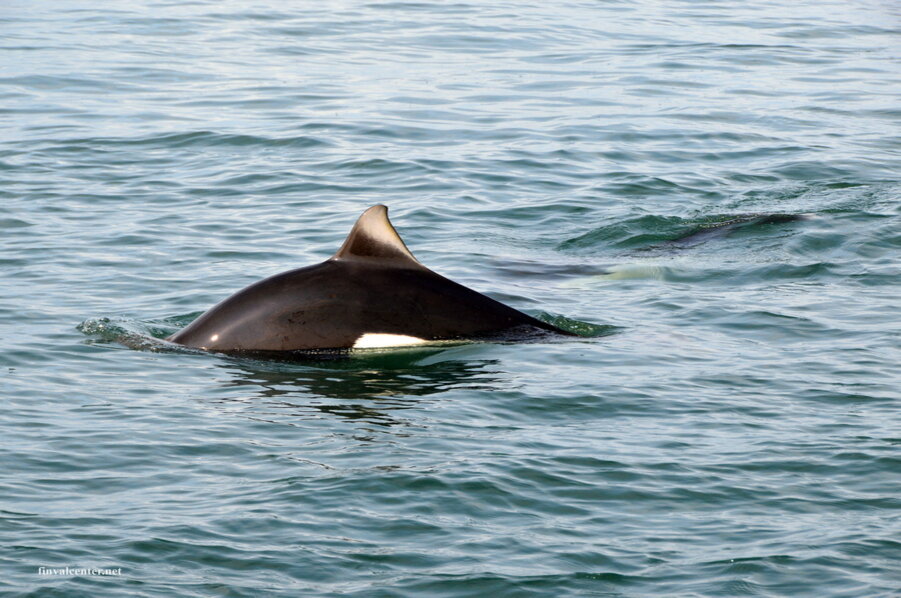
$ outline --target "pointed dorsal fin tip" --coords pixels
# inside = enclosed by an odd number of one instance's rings
[[[401,263],[421,265],[406,246],[388,218],[388,207],[382,204],[378,204],[369,208],[359,217],[342,246],[331,259],[336,260],[382,260],[396,264]]]

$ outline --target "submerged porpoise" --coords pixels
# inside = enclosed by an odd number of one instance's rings
[[[376,205],[363,212],[337,254],[322,263],[285,272],[254,283],[217,304],[167,340],[190,347],[219,352],[287,352],[401,346],[448,340],[512,340],[550,333],[570,336],[574,334],[530,316],[441,276],[421,264],[408,249],[388,219],[386,206]]]

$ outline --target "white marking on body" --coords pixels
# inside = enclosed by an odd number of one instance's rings
[[[425,339],[405,335],[401,335],[380,333],[364,333],[354,343],[353,348],[357,349],[362,348],[377,348],[407,346],[427,343]]]
[[[219,335],[217,334],[215,334],[211,336],[210,340],[213,342],[217,341],[219,339]]]

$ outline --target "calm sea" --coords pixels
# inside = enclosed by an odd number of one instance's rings
[[[5,1],[0,9],[0,594],[39,597],[584,597],[704,596],[887,597],[901,595],[901,61],[901,8],[890,0],[454,2]],[[294,364],[152,350],[152,344],[239,288],[270,274],[319,262],[334,253],[363,208],[385,202],[405,242],[423,263],[454,280],[583,335],[575,340],[392,351]]]

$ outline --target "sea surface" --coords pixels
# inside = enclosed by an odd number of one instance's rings
[[[901,595],[901,9],[890,0],[453,2],[5,1],[0,4],[0,595],[40,597],[632,597],[691,596],[889,597]],[[364,352],[338,359],[276,362],[160,348],[159,341],[241,287],[274,273],[319,262],[334,254],[362,210],[379,202],[389,206],[392,220],[416,258],[443,275],[580,335],[574,338]]]

